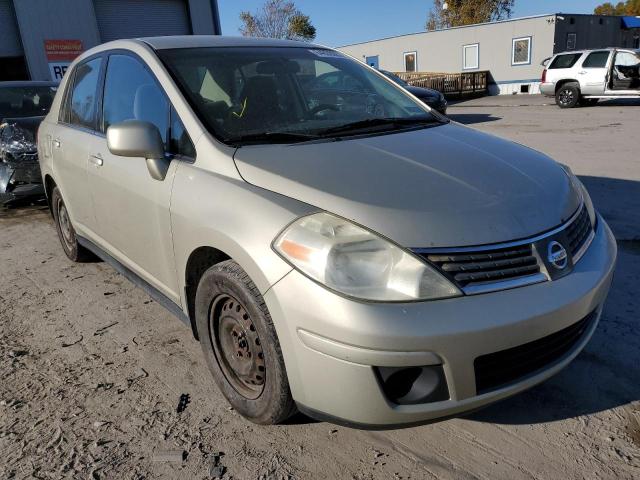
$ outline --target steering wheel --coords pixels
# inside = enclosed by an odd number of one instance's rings
[[[319,104],[311,109],[310,112],[311,115],[314,116],[323,111],[330,110],[335,111],[339,111],[339,109],[337,106],[330,104]]]

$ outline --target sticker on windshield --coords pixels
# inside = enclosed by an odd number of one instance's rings
[[[344,55],[339,52],[333,50],[323,49],[309,49],[309,52],[313,53],[318,56],[322,57],[343,58],[344,58]]]

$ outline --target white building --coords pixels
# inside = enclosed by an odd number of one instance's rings
[[[568,50],[614,47],[629,47],[640,48],[640,18],[569,14],[549,14],[405,35],[338,47],[342,51],[377,68],[398,72],[425,72],[454,73],[478,71],[489,71],[489,90],[491,94],[539,93],[539,84],[542,71],[541,62],[555,53]]]

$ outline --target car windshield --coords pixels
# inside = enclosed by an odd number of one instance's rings
[[[43,116],[47,114],[52,104],[56,91],[56,87],[50,86],[14,86],[10,87],[0,87],[0,120],[4,118],[30,117],[35,116]]]
[[[337,52],[325,49],[293,47],[276,48],[264,47],[216,47],[184,49],[160,50],[159,55],[174,77],[200,118],[217,138],[228,144],[293,142],[356,134],[373,133],[436,125],[446,122],[409,97],[400,89],[359,63]]]

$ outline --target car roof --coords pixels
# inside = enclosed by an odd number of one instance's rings
[[[144,42],[156,50],[184,48],[213,47],[293,47],[316,48],[327,48],[311,43],[302,41],[233,36],[205,35],[184,35],[182,36],[167,36],[138,38],[137,40]]]
[[[0,83],[0,88],[19,87],[57,87],[59,83],[51,81],[5,81]]]
[[[570,54],[581,54],[594,52],[599,51],[617,51],[615,50],[632,51],[638,53],[640,53],[639,49],[620,47],[609,47],[605,48],[592,49],[576,50],[572,50],[560,52],[554,55],[554,56]]]

